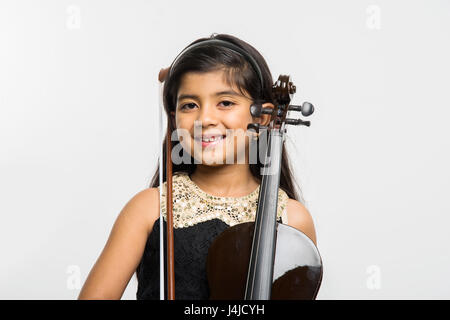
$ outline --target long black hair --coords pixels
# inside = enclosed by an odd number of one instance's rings
[[[189,46],[201,41],[213,38],[230,42],[242,48],[255,59],[261,70],[263,81],[262,93],[259,77],[246,59],[231,49],[218,45],[214,45],[192,49],[180,56],[173,68],[165,79],[163,91],[163,100],[164,108],[170,120],[169,128],[170,132],[166,133],[163,144],[163,181],[166,181],[166,160],[167,134],[172,136],[172,132],[176,129],[175,120],[171,113],[175,112],[177,95],[182,76],[188,72],[209,72],[224,69],[228,84],[233,84],[244,94],[245,90],[250,95],[252,99],[267,102],[273,102],[272,86],[273,82],[272,75],[264,58],[254,47],[242,40],[227,34],[214,34],[207,38],[201,38],[194,41]],[[283,143],[280,179],[280,188],[286,192],[289,198],[304,202],[299,196],[294,185],[294,179],[285,146]],[[191,163],[172,164],[172,172],[186,172],[190,175],[195,171],[196,165],[191,155]],[[263,165],[258,156],[257,163],[249,165],[252,174],[260,183],[262,178],[260,171]],[[159,187],[159,160],[156,170],[149,187]],[[180,141],[172,141],[172,149],[177,145]]]

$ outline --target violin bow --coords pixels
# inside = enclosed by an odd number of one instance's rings
[[[167,118],[166,149],[166,178],[167,184],[166,201],[167,231],[166,229],[167,245],[167,278],[168,288],[167,296],[168,300],[175,300],[175,287],[174,264],[174,247],[173,226],[172,175],[172,170],[171,151],[172,147],[171,140],[171,125],[170,116],[168,113]],[[164,250],[163,227],[163,220],[162,211],[160,205],[160,300],[165,300],[164,267]],[[158,78],[160,84],[159,97],[159,124],[160,144],[162,141],[162,125],[163,121],[162,114],[164,109],[162,96],[163,90],[162,90],[164,81],[170,68],[160,69],[160,72]],[[161,200],[163,181],[163,151],[161,147],[159,161],[159,173],[160,201]]]

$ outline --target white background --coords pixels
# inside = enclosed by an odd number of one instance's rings
[[[324,279],[317,299],[450,299],[450,256],[449,153],[450,1],[360,1],[143,1],[61,1],[1,1],[0,6],[0,299],[75,299],[90,270],[104,246],[116,216],[131,197],[148,186],[157,164],[158,144],[158,71],[170,64],[177,54],[191,42],[214,32],[232,34],[252,44],[266,58],[275,80],[279,74],[290,74],[298,89],[292,103],[312,102],[316,108],[311,127],[289,127],[288,146],[307,207],[313,216],[324,267]],[[134,276],[121,299],[136,299],[136,284]]]

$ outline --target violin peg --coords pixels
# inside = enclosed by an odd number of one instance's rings
[[[262,104],[260,103],[253,103],[250,107],[250,112],[253,117],[261,117],[262,111]]]
[[[314,111],[314,107],[311,103],[307,102],[305,102],[301,105],[303,106],[295,105],[289,105],[288,110],[297,111],[301,111],[303,116],[307,116],[311,115]]]
[[[296,119],[286,118],[285,121],[286,125],[304,125],[309,127],[310,125],[310,121],[304,121],[300,119]]]
[[[253,117],[261,117],[262,114],[272,114],[273,110],[273,109],[269,107],[263,108],[261,103],[253,103],[250,107],[250,112]]]
[[[311,103],[307,102],[304,102],[302,105],[302,109],[301,111],[303,116],[307,116],[311,115],[314,111],[314,107]]]
[[[269,107],[265,107],[267,108],[262,108],[261,113],[264,114],[271,114],[273,113],[273,109]]]

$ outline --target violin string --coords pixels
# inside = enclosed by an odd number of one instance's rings
[[[270,134],[269,137],[269,141],[270,145],[267,146],[267,149],[265,155],[265,159],[264,163],[267,164],[268,152],[269,150],[270,152],[271,143],[272,145]],[[261,232],[259,232],[258,237],[256,255],[256,257],[258,257],[261,234]],[[265,207],[266,203],[265,198],[263,204],[261,211],[259,212],[266,212]],[[260,224],[263,217],[260,217],[258,221],[259,228],[261,228]],[[266,182],[264,185],[264,191],[266,191],[267,187]],[[272,161],[269,165],[269,168],[272,164]],[[254,293],[252,290],[252,297]],[[252,287],[254,291],[254,286],[252,286]],[[262,290],[258,290],[259,293]],[[258,283],[261,285],[261,282]],[[254,278],[253,282],[255,280]],[[263,180],[266,181],[268,180]],[[256,229],[256,224],[255,227]]]
[[[252,253],[249,261],[253,261],[253,254],[255,254],[257,258],[258,256],[260,239],[261,235],[261,231],[258,235],[258,241],[254,244],[256,245],[256,249],[254,252],[252,249]],[[250,279],[252,285],[251,286],[251,297],[253,297],[254,287],[255,278],[255,274],[254,273],[251,275],[253,279]],[[260,224],[260,219],[256,220],[255,218],[255,222],[254,231],[255,233]],[[265,166],[267,163],[267,158],[269,146],[268,144],[267,147],[264,157],[265,157],[264,162]],[[262,195],[264,190],[265,193],[266,184],[264,183],[265,184],[260,186],[260,191]],[[264,212],[265,210],[264,205],[265,207],[265,201],[263,201],[262,205],[262,209],[258,211],[260,212]],[[265,167],[264,167],[263,172],[264,175],[267,171],[265,171]],[[247,297],[247,292],[248,288],[246,288],[246,292],[245,294]],[[267,180],[262,179],[262,183]],[[259,203],[261,202],[261,199],[258,199]],[[256,235],[254,232],[254,238]],[[259,140],[259,144],[260,142],[262,140]],[[270,138],[269,141],[270,143]]]
[[[162,97],[163,91],[163,82],[159,82],[159,101],[158,112],[159,120],[158,118],[159,134],[160,155],[159,160],[159,203],[161,204],[162,199],[163,185],[163,123],[163,115],[162,117],[163,105]],[[164,281],[165,277],[164,272],[164,255],[163,226],[163,222],[162,209],[160,205],[160,241],[160,300],[165,300],[165,290]]]

